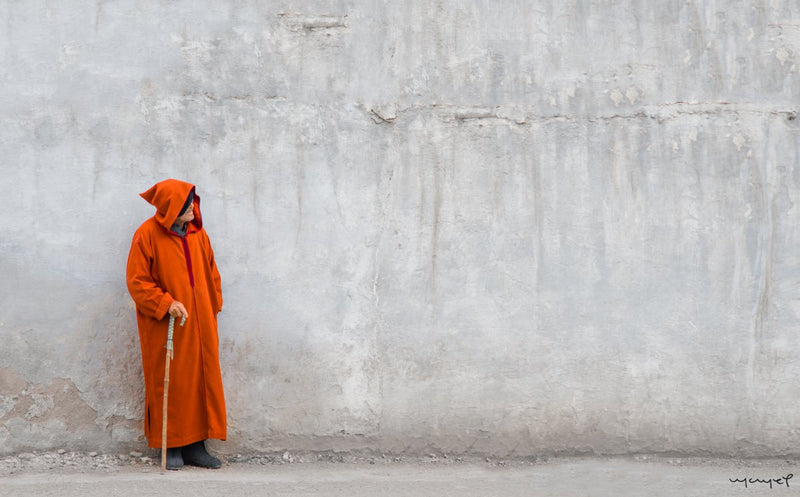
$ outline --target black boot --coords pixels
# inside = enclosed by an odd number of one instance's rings
[[[167,448],[166,463],[166,469],[171,470],[180,470],[184,465],[184,460],[182,454],[182,450],[179,446],[175,448]]]
[[[204,440],[182,447],[183,460],[185,464],[195,466],[212,469],[217,469],[221,467],[221,461],[217,458],[210,455],[206,450],[204,444]]]

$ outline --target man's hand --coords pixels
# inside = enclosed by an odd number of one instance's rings
[[[168,310],[168,314],[177,318],[184,320],[188,317],[188,313],[186,309],[183,304],[177,301],[173,301]]]

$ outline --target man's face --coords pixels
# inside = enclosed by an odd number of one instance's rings
[[[176,223],[183,224],[190,222],[194,219],[193,208],[193,202],[191,202],[185,211],[176,219]]]

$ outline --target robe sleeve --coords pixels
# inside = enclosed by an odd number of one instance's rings
[[[210,268],[214,286],[214,290],[216,297],[217,308],[213,311],[216,314],[222,311],[223,301],[221,289],[221,278],[217,267],[215,261],[213,250],[211,246],[210,241],[206,233],[204,231],[204,240],[206,245],[208,257],[208,263]]]
[[[134,236],[128,258],[126,276],[128,290],[134,301],[138,311],[150,317],[161,319],[165,316],[174,299],[170,294],[162,290],[157,284],[151,273],[153,256],[141,233],[137,232]]]

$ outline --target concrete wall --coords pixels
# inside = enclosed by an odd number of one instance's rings
[[[225,451],[373,449],[401,453],[432,452],[497,454],[675,452],[751,455],[796,454],[800,443],[800,350],[797,346],[800,276],[798,197],[800,193],[800,77],[800,7],[794,0],[744,1],[685,0],[445,1],[0,1],[0,303],[0,454],[36,449],[124,450],[144,446],[141,430],[143,387],[133,307],[124,285],[124,268],[132,232],[153,210],[136,195],[164,177],[196,182],[221,271],[226,304],[220,319],[222,359],[230,423]]]

